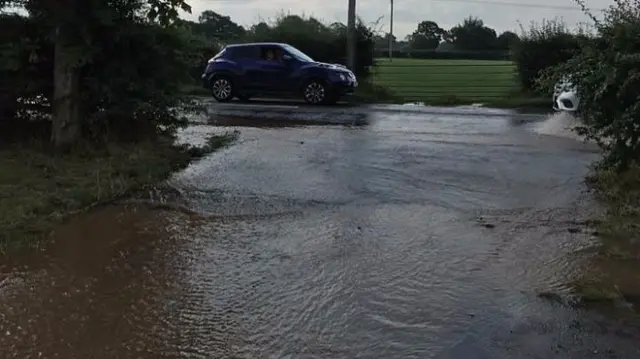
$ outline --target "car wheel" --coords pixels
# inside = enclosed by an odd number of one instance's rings
[[[319,104],[324,103],[327,99],[328,95],[326,87],[322,82],[316,80],[312,80],[306,84],[303,88],[303,95],[306,102],[312,104]]]
[[[232,80],[225,76],[218,76],[213,79],[212,86],[212,94],[215,99],[220,102],[226,102],[230,101],[233,97],[233,85]]]

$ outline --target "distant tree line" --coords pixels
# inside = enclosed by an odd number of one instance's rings
[[[461,23],[448,30],[442,29],[436,21],[427,20],[420,22],[414,32],[406,37],[403,41],[399,41],[394,37],[392,43],[393,57],[432,58],[490,59],[508,59],[510,50],[519,42],[519,36],[512,31],[506,31],[498,35],[495,30],[485,25],[483,21],[476,17],[468,17]],[[388,56],[389,34],[375,36],[377,56]]]
[[[314,18],[305,18],[295,15],[282,16],[270,24],[263,21],[246,28],[236,23],[228,16],[222,15],[210,9],[201,13],[197,21],[181,20],[196,33],[204,36],[218,47],[230,42],[254,41],[280,41],[287,42],[310,54],[314,58],[323,59],[339,57],[344,61],[346,42],[346,26],[340,23],[325,24]],[[509,57],[509,52],[519,41],[519,36],[513,32],[506,31],[498,35],[495,30],[485,25],[481,19],[474,17],[468,17],[461,23],[448,30],[443,29],[434,21],[421,21],[413,33],[407,36],[403,42],[393,38],[393,57],[505,59]],[[360,21],[358,26],[359,46],[358,52],[362,58],[359,62],[365,65],[364,57],[370,56],[377,57],[388,55],[389,33],[383,36],[374,33],[372,29],[368,28]],[[322,41],[322,46],[318,46],[318,41]]]

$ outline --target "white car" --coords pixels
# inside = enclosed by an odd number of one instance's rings
[[[553,99],[553,109],[557,111],[570,112],[575,112],[578,110],[580,101],[575,87],[569,80],[565,78],[556,84],[554,88]]]

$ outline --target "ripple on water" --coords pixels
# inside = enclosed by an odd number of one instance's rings
[[[58,230],[59,242],[43,255],[27,260],[29,268],[5,276],[0,326],[12,334],[0,337],[0,346],[19,359],[42,351],[45,357],[170,358],[430,358],[443,353],[474,353],[470,348],[500,354],[486,357],[509,358],[515,353],[548,359],[558,353],[548,343],[588,337],[568,326],[575,318],[575,312],[540,301],[535,291],[559,288],[574,272],[566,256],[587,239],[568,229],[580,216],[575,199],[585,156],[532,146],[533,139],[526,149],[488,144],[429,143],[430,138],[404,140],[393,131],[385,132],[375,125],[368,129],[305,129],[249,132],[248,137],[255,140],[207,158],[174,178],[189,195],[187,200],[201,216],[147,211],[104,210],[73,221]],[[492,120],[486,128],[503,132],[505,124]],[[477,209],[484,218],[479,222],[474,216]],[[471,128],[482,122],[465,121]],[[499,132],[513,142],[511,133]]]
[[[187,312],[202,313],[213,322],[220,319],[213,314],[226,308],[237,316],[237,326],[242,327],[248,342],[243,351],[249,356],[260,353],[273,353],[277,357],[283,357],[301,348],[314,352],[332,343],[334,350],[371,355],[378,350],[416,351],[416,343],[427,341],[433,348],[448,342],[446,331],[469,320],[464,308],[472,306],[469,300],[471,293],[481,297],[482,288],[469,277],[469,269],[479,260],[471,258],[471,252],[459,260],[450,261],[445,254],[456,258],[464,252],[443,239],[422,233],[419,220],[437,223],[454,220],[451,216],[427,216],[416,207],[385,206],[374,210],[365,217],[350,215],[354,208],[313,215],[292,223],[284,220],[272,222],[268,229],[252,221],[237,221],[233,223],[216,223],[198,232],[207,238],[191,239],[183,254],[190,260],[181,260],[180,272],[188,276],[189,289],[182,302]],[[380,332],[380,338],[389,336],[390,330],[396,333],[383,347],[370,348],[372,337],[365,340],[362,336]],[[390,221],[401,225],[402,232],[390,233],[387,228]],[[183,325],[201,327],[206,323],[186,321]],[[326,342],[310,340],[319,332]],[[214,343],[200,343],[207,348]],[[467,235],[462,241],[474,240]],[[469,283],[466,288],[459,283]]]

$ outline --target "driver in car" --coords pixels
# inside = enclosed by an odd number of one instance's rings
[[[269,49],[267,49],[265,54],[266,60],[271,61],[273,61],[275,56],[273,50]]]
[[[266,59],[269,61],[274,61],[281,62],[282,60],[282,55],[280,50],[276,50],[268,49],[266,52]]]

